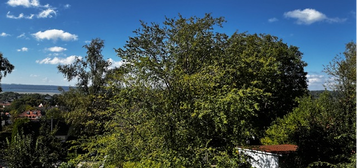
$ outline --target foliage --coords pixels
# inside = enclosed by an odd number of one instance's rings
[[[339,163],[335,165],[336,168],[340,167],[349,168],[355,168],[357,164],[356,163],[356,154],[354,154],[349,158],[349,162]]]
[[[320,163],[325,162],[331,164],[331,165],[348,161],[347,158],[351,157],[351,154],[354,154],[355,145],[354,143],[355,137],[354,125],[349,125],[352,119],[345,116],[342,112],[343,107],[340,106],[338,101],[331,96],[329,92],[325,92],[316,100],[306,97],[299,100],[299,107],[295,108],[293,112],[289,114],[282,119],[278,119],[266,132],[267,136],[261,140],[263,144],[295,144],[299,146],[298,151],[298,160],[293,161],[298,165],[304,167],[311,163],[317,162]]]
[[[263,144],[273,144],[292,143],[298,145],[297,158],[294,162],[302,167],[319,167],[323,166],[328,167],[341,167],[355,165],[355,160],[351,159],[355,156],[356,141],[355,132],[356,127],[355,114],[356,109],[355,96],[355,58],[356,56],[354,43],[347,43],[345,53],[344,51],[345,59],[337,56],[330,65],[325,68],[326,72],[333,77],[334,81],[330,81],[328,85],[335,90],[332,92],[326,91],[317,98],[306,97],[298,100],[299,106],[291,113],[275,121],[273,125],[266,131],[266,137],[261,140]]]
[[[12,132],[12,134],[11,139],[12,139],[17,135],[19,134],[19,129],[20,131],[22,130],[23,132],[23,128],[27,126],[25,125],[30,122],[28,118],[18,118],[20,119],[16,119],[13,125]]]
[[[75,164],[69,161],[70,162],[62,162],[59,166],[59,168],[75,168]]]
[[[266,131],[266,136],[260,140],[261,142],[266,145],[290,144],[296,144],[297,142],[292,135],[301,127],[309,127],[309,119],[318,115],[321,115],[321,112],[326,112],[326,109],[331,110],[327,112],[329,112],[334,109],[333,106],[334,106],[332,97],[330,95],[327,91],[320,95],[318,99],[313,99],[309,96],[304,97],[297,100],[299,106],[293,110],[293,111],[282,118],[278,118]]]
[[[246,163],[244,159],[230,152],[238,145],[246,145],[246,141],[255,137],[259,137],[262,129],[269,125],[272,120],[287,113],[295,106],[294,99],[306,93],[306,73],[302,68],[307,65],[301,59],[302,53],[294,46],[289,46],[274,36],[261,34],[250,35],[245,33],[235,33],[231,36],[221,33],[212,32],[214,28],[222,25],[226,21],[222,18],[213,18],[209,13],[202,18],[195,17],[171,19],[167,18],[163,27],[153,22],[151,26],[141,21],[142,27],[134,32],[136,36],[130,37],[125,46],[116,50],[117,54],[124,62],[123,66],[116,71],[108,91],[112,91],[114,97],[110,99],[110,105],[104,116],[112,116],[105,123],[105,130],[103,134],[91,138],[85,149],[89,151],[88,158],[91,152],[98,152],[92,160],[106,160],[106,164],[120,166],[127,164],[148,162],[154,164],[168,165],[168,167],[182,166],[187,167],[205,167],[215,164],[222,164],[222,167],[229,166],[235,166]]]
[[[70,88],[69,92],[65,92],[57,98],[60,100],[60,104],[66,108],[63,110],[68,112],[64,116],[67,122],[71,124],[74,128],[74,134],[79,135],[86,135],[84,136],[99,134],[102,130],[102,123],[108,120],[101,114],[108,106],[107,100],[110,96],[105,88],[108,81],[110,61],[105,61],[101,52],[104,45],[104,41],[98,38],[92,40],[90,44],[83,47],[87,49],[87,55],[83,59],[78,57],[75,62],[69,65],[59,65],[58,68],[61,73],[70,81],[77,78],[76,88]]]
[[[325,72],[329,75],[332,80],[327,86],[333,89],[337,94],[338,99],[339,103],[339,108],[341,109],[341,113],[347,118],[351,118],[347,121],[349,125],[354,125],[355,120],[351,120],[355,117],[356,107],[356,45],[354,42],[346,43],[346,49],[344,53],[343,51],[344,58],[339,55],[338,54],[330,64],[325,67]]]
[[[9,74],[10,74],[14,68],[14,65],[13,65],[9,62],[7,58],[3,57],[3,55],[4,54],[0,53],[0,82],[2,78],[2,77],[6,77],[8,73]],[[0,92],[2,92],[1,86],[0,88]]]
[[[71,125],[69,133],[71,140],[67,143],[70,145],[69,150],[71,152],[71,157],[75,157],[72,161],[77,164],[84,158],[80,155],[88,152],[88,144],[92,139],[93,136],[98,135],[102,135],[104,131],[104,125],[110,120],[111,116],[106,115],[106,110],[109,105],[109,100],[112,96],[112,93],[106,89],[111,75],[110,64],[109,60],[106,61],[101,53],[104,46],[104,41],[98,38],[92,40],[90,44],[84,46],[87,50],[87,55],[83,58],[77,57],[74,63],[67,65],[59,65],[58,69],[69,81],[73,80],[77,80],[76,86],[75,88],[71,88],[66,92],[63,91],[62,94],[57,97],[61,113],[66,122]]]
[[[74,63],[67,65],[59,65],[58,70],[70,81],[77,78],[77,83],[76,85],[79,90],[88,95],[98,93],[100,92],[101,88],[105,83],[106,72],[107,72],[110,65],[110,61],[105,61],[101,52],[104,45],[104,40],[98,39],[93,39],[89,45],[82,46],[87,49],[87,54],[83,60],[81,57],[76,57],[76,61]]]
[[[9,166],[14,168],[29,167],[56,167],[56,166],[60,160],[58,159],[63,158],[65,153],[64,149],[58,139],[54,136],[54,132],[50,132],[48,128],[44,124],[40,129],[40,133],[37,137],[35,134],[26,134],[21,130],[18,131],[16,135],[12,138],[11,142],[7,140],[8,147],[4,151],[5,154],[4,157],[5,160]]]
[[[3,57],[3,55],[0,51],[0,82],[2,78],[2,77],[6,77],[7,75],[7,74],[11,73],[14,68],[14,65],[13,65],[9,62],[7,58]],[[0,115],[0,130],[2,130],[2,123],[1,125],[2,119]],[[0,86],[0,92],[2,92],[2,88]]]
[[[0,101],[10,101],[15,100],[21,97],[21,94],[20,93],[12,92],[4,92],[0,94]]]
[[[15,96],[14,99],[11,103],[11,104],[7,109],[7,110],[12,111],[12,115],[16,116],[16,114],[20,114],[28,110],[42,109],[38,107],[41,103],[44,107],[44,108],[48,108],[55,105],[55,103],[57,96],[44,95],[40,94],[20,94]],[[3,97],[6,99],[10,99],[8,98],[12,97],[10,93],[9,97]],[[8,95],[9,94],[3,93],[4,94]]]
[[[340,55],[336,56],[329,65],[325,66],[325,72],[333,79],[326,85],[338,93],[336,102],[332,108],[334,108],[336,112],[327,114],[328,118],[322,118],[321,121],[329,123],[325,128],[315,124],[313,125],[315,131],[323,130],[318,138],[323,138],[324,142],[330,147],[324,150],[328,152],[324,154],[329,156],[326,160],[321,159],[311,164],[312,165],[324,161],[335,167],[347,166],[356,167],[355,155],[356,143],[355,145],[356,137],[355,133],[356,127],[356,119],[355,121],[356,113],[356,45],[354,42],[346,43],[346,49],[343,53],[344,58]],[[317,156],[324,155],[323,152],[319,152]],[[302,139],[303,144],[306,140]]]
[[[58,108],[55,107],[55,108],[48,109],[46,112],[46,116],[45,114],[46,119],[61,119],[63,118],[62,113],[62,111]]]

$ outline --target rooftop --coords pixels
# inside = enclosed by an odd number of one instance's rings
[[[267,152],[274,153],[284,153],[295,152],[297,150],[298,146],[289,144],[283,144],[281,145],[266,145],[256,146],[251,149],[256,150]]]

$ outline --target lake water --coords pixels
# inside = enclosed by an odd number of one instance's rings
[[[1,84],[2,92],[10,92],[27,93],[31,93],[50,94],[59,94],[60,92],[58,89],[59,86],[48,85],[31,85],[13,84]],[[66,91],[70,90],[69,89],[69,86],[60,86],[61,87]]]

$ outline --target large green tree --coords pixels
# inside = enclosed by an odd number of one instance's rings
[[[105,60],[102,51],[104,47],[104,41],[98,38],[92,40],[91,43],[84,46],[87,51],[84,58],[77,57],[74,63],[67,65],[59,65],[58,69],[69,81],[73,80],[77,80],[76,87],[74,88],[70,88],[68,92],[63,92],[58,98],[60,108],[62,111],[62,115],[67,123],[71,125],[69,132],[71,139],[69,152],[80,154],[88,152],[88,142],[91,142],[92,136],[97,135],[102,135],[104,132],[104,126],[112,116],[106,114],[106,110],[110,104],[108,100],[112,97],[113,93],[106,88],[108,84],[112,70],[108,67],[112,64],[109,60]]]
[[[11,73],[14,68],[14,65],[13,65],[9,62],[7,58],[3,57],[3,55],[0,51],[0,82],[2,78],[7,76],[7,74]],[[0,132],[2,129],[2,123],[1,125],[2,118],[0,114]],[[0,92],[2,92],[2,88],[0,86]]]
[[[277,144],[290,143],[299,145],[297,153],[296,164],[301,167],[312,166],[342,167],[355,164],[355,160],[356,138],[355,134],[356,124],[355,116],[356,108],[355,96],[356,92],[355,88],[356,70],[356,58],[355,43],[351,42],[346,45],[346,50],[342,58],[340,54],[325,68],[325,72],[333,79],[326,84],[331,88],[334,94],[326,91],[317,98],[306,97],[298,100],[299,106],[291,113],[281,118],[277,119],[274,123],[266,132],[266,137],[261,140],[265,144]]]
[[[59,72],[61,72],[68,81],[77,80],[76,86],[79,90],[88,95],[91,94],[95,94],[100,92],[102,87],[105,83],[106,72],[109,70],[110,62],[105,60],[103,55],[101,53],[104,46],[104,41],[98,38],[91,40],[91,43],[83,46],[87,51],[87,55],[83,58],[79,57],[76,57],[76,61],[74,63],[66,65],[59,65],[58,68]]]
[[[38,133],[31,132],[27,132],[22,129],[29,126],[34,123],[28,122],[26,123],[22,123],[22,125],[16,125],[19,127],[13,128],[17,130],[15,132],[14,130],[12,139],[7,141],[7,148],[0,152],[5,160],[9,167],[14,168],[20,168],[24,167],[33,168],[39,168],[43,167],[46,168],[57,167],[60,162],[64,160],[64,157],[66,153],[65,149],[63,145],[58,138],[55,137],[55,131],[50,131],[49,124],[45,122],[41,122],[41,124],[35,124],[42,126],[40,128],[36,127],[31,127]]]
[[[329,65],[325,66],[324,72],[330,76],[330,80],[327,84],[327,87],[331,89],[336,92],[342,106],[344,106],[344,115],[349,118],[353,118],[356,110],[356,45],[354,42],[350,42],[345,45],[346,48],[342,56],[341,54],[336,56]]]
[[[231,36],[213,31],[215,27],[221,27],[225,20],[221,18],[214,18],[209,13],[202,18],[194,17],[188,18],[180,17],[172,19],[167,18],[162,27],[157,23],[147,24],[141,21],[142,27],[134,32],[135,36],[129,38],[125,46],[116,50],[119,57],[123,60],[124,64],[117,72],[116,77],[118,81],[111,86],[111,90],[117,90],[118,94],[112,99],[109,113],[113,114],[112,121],[107,123],[108,134],[96,137],[92,146],[92,150],[102,151],[102,156],[108,155],[106,160],[114,164],[121,164],[126,161],[138,161],[149,160],[162,163],[167,163],[188,166],[201,166],[213,164],[220,164],[223,156],[232,157],[234,149],[237,145],[246,145],[246,140],[259,137],[262,129],[268,126],[274,119],[287,113],[296,105],[294,99],[306,93],[306,73],[303,68],[307,65],[301,60],[302,54],[296,46],[289,46],[276,37],[270,35],[260,34],[235,33]]]
[[[0,53],[0,80],[4,77],[8,76],[6,75],[10,73],[11,73],[14,68],[14,65],[11,64],[7,58],[3,57],[3,55],[4,54]],[[2,90],[0,86],[0,88],[0,93]]]
[[[97,38],[92,40],[90,44],[84,45],[87,51],[87,55],[83,58],[77,57],[74,63],[67,65],[59,65],[58,69],[69,81],[73,80],[77,80],[76,87],[71,89],[67,92],[64,92],[59,98],[62,105],[66,107],[66,120],[75,127],[76,131],[81,130],[88,133],[92,133],[100,131],[102,129],[96,125],[101,123],[99,122],[94,122],[103,119],[99,113],[107,108],[107,104],[104,98],[109,94],[105,88],[108,81],[107,79],[109,75],[109,67],[111,64],[109,60],[105,60],[101,52],[104,47],[104,41]]]

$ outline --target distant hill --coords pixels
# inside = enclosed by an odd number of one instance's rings
[[[309,94],[314,98],[318,98],[320,94],[322,94],[325,90],[312,90],[314,91],[309,91]],[[337,92],[336,91],[332,91],[328,90],[327,91],[331,93],[333,97],[336,97],[337,96]]]

